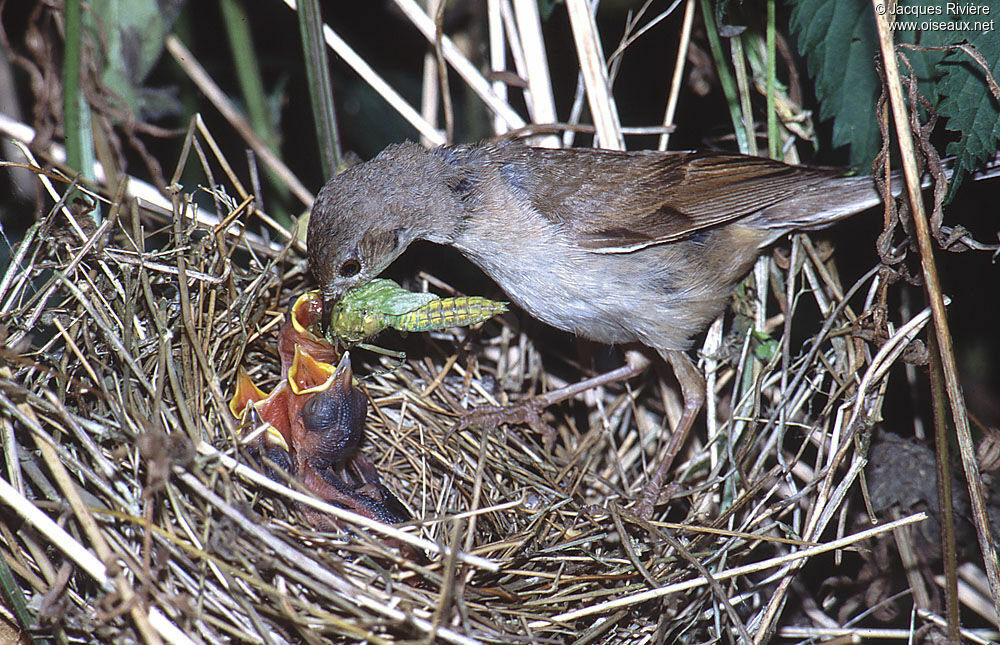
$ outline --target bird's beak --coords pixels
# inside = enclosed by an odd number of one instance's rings
[[[332,379],[331,380],[331,391],[338,390],[344,394],[348,393],[353,384],[353,373],[349,353],[345,351],[338,364]]]

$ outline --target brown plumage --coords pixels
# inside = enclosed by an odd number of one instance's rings
[[[646,489],[638,513],[649,516],[672,460],[704,400],[704,384],[684,350],[727,305],[734,284],[746,274],[761,249],[789,231],[818,229],[879,203],[870,177],[844,177],[842,171],[789,165],[767,159],[730,154],[635,152],[533,148],[509,139],[473,145],[443,146],[428,151],[412,143],[390,146],[375,158],[333,177],[318,194],[308,226],[308,260],[329,308],[346,290],[376,277],[417,238],[455,247],[491,277],[528,313],[555,327],[604,343],[639,342],[656,349],[674,367],[685,398],[685,412],[663,460]]]

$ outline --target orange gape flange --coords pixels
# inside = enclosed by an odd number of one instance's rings
[[[335,347],[314,332],[322,313],[322,303],[316,292],[309,292],[297,299],[279,333],[278,350],[282,366],[282,377],[278,386],[268,395],[256,387],[242,368],[238,372],[234,395],[229,403],[232,414],[242,423],[243,435],[251,438],[247,445],[252,456],[272,478],[280,481],[292,478],[324,500],[379,521],[394,523],[412,519],[406,509],[382,483],[373,464],[360,452],[368,403],[366,396],[354,383],[349,354],[340,355]],[[328,528],[332,523],[331,516],[303,505],[301,510],[316,528]]]

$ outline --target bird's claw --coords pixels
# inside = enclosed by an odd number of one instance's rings
[[[519,403],[504,406],[482,405],[469,411],[459,419],[451,431],[458,432],[472,427],[493,428],[502,424],[511,425],[527,426],[542,436],[544,446],[548,449],[553,445],[556,435],[556,430],[541,417],[548,404],[536,397],[531,397]]]

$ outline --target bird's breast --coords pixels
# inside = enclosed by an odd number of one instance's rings
[[[746,273],[756,255],[756,244],[750,235],[741,236],[739,231],[707,231],[696,240],[687,240],[650,247],[631,253],[603,254],[586,251],[558,232],[525,230],[520,234],[508,229],[505,233],[461,238],[453,244],[504,289],[513,301],[534,317],[550,325],[596,341],[612,344],[638,342],[660,349],[687,349],[692,337],[702,332],[727,304],[733,284]],[[734,253],[719,251],[724,241]]]

